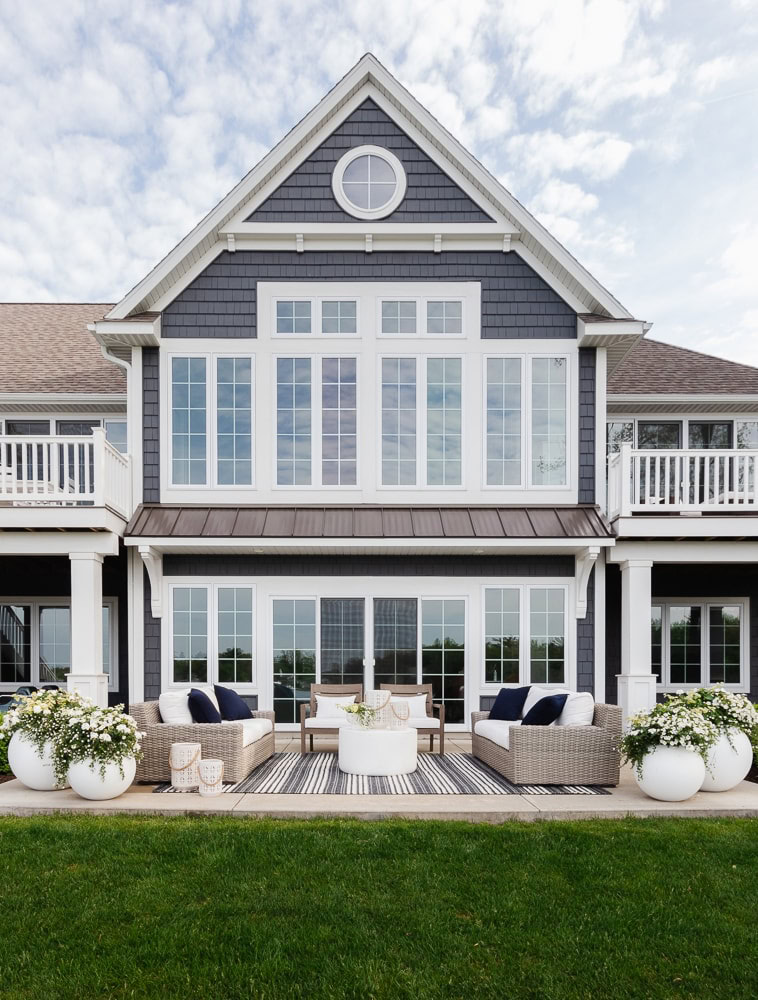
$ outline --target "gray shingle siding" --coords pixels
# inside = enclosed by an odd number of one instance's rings
[[[142,349],[143,391],[143,503],[160,502],[160,387],[159,348],[147,347]]]
[[[595,686],[594,682],[595,674],[595,631],[594,608],[595,572],[593,568],[587,587],[587,611],[585,619],[577,619],[577,690],[590,692],[594,695]]]
[[[579,486],[578,499],[580,503],[595,503],[596,437],[596,350],[592,348],[580,348],[578,352],[579,358]]]
[[[144,700],[156,700],[161,692],[161,620],[153,618],[151,608],[151,591],[149,579],[146,570],[143,570],[144,592]]]
[[[256,251],[222,252],[162,313],[162,337],[172,338],[255,338],[257,281],[481,281],[482,338],[496,339],[576,339],[576,314],[559,295],[514,252],[452,251],[442,253],[410,251],[364,253],[357,251],[322,252]]]
[[[262,222],[359,222],[339,206],[332,192],[332,173],[337,162],[347,150],[367,144],[384,147],[398,157],[406,173],[407,187],[404,199],[395,211],[381,221],[392,222],[492,222],[492,218],[485,212],[371,100],[367,99],[250,215],[247,221]]]

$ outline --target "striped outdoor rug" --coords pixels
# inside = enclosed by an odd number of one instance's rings
[[[302,755],[296,752],[275,753],[240,783],[224,785],[224,793],[286,794],[387,795],[601,795],[610,794],[608,789],[597,786],[539,785],[515,785],[468,753],[454,753],[441,756],[423,753],[418,755],[418,768],[413,774],[390,777],[382,777],[345,774],[339,770],[337,754],[333,752],[319,752]],[[181,791],[168,784],[162,784],[155,787],[154,792],[172,793]]]

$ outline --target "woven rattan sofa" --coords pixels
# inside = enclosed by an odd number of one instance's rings
[[[320,722],[317,718],[317,708],[316,695],[323,695],[331,697],[347,696],[354,695],[356,702],[361,702],[363,698],[363,686],[359,684],[311,684],[309,702],[300,704],[301,749],[301,753],[306,754],[306,735],[308,735],[310,750],[314,750],[313,739],[314,735],[337,735],[339,731],[339,725],[344,720],[324,719]]]
[[[439,735],[439,754],[443,756],[445,747],[445,709],[443,704],[433,704],[432,684],[403,685],[399,684],[386,683],[380,685],[380,689],[389,692],[391,696],[404,697],[411,697],[426,694],[427,698],[426,707],[426,720],[408,718],[408,724],[422,735],[428,734],[430,738],[430,751],[433,752],[435,735]],[[435,708],[438,712],[438,718],[433,717]]]
[[[130,712],[145,735],[142,741],[143,759],[137,764],[136,781],[158,783],[171,781],[169,755],[172,743],[179,742],[201,743],[203,758],[214,758],[224,760],[224,781],[237,782],[247,777],[251,771],[274,753],[274,713],[270,711],[253,711],[253,718],[271,720],[271,730],[247,746],[243,746],[243,722],[233,722],[202,724],[168,724],[162,723],[157,700],[130,705]]]
[[[476,733],[476,723],[489,717],[489,712],[472,712],[472,754],[515,784],[543,784],[616,786],[619,781],[620,754],[618,749],[622,731],[622,712],[619,706],[595,703],[592,726],[510,726],[509,750]]]

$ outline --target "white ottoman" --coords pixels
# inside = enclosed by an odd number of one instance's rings
[[[415,729],[387,730],[370,730],[358,728],[349,724],[340,728],[339,735],[339,769],[345,773],[375,776],[387,776],[413,773],[417,767],[417,734]]]

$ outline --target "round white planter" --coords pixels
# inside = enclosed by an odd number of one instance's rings
[[[701,787],[703,791],[714,792],[726,791],[733,788],[745,778],[752,764],[753,756],[752,746],[748,737],[742,730],[732,728],[728,732],[723,732],[710,752],[703,782]]]
[[[100,765],[89,760],[84,760],[76,762],[69,767],[68,778],[73,789],[81,797],[92,800],[102,800],[115,798],[122,794],[133,782],[136,771],[136,761],[132,758],[128,758],[123,761],[123,778],[118,763],[106,763],[104,778],[101,774]]]
[[[35,790],[48,791],[68,787],[67,783],[60,787],[56,782],[53,766],[52,755],[53,746],[49,740],[45,743],[41,754],[24,733],[17,732],[12,735],[8,747],[8,758],[10,767],[15,777],[28,787]]]
[[[704,761],[696,752],[679,747],[657,746],[643,760],[640,774],[635,768],[635,775],[639,786],[645,794],[655,799],[674,802],[689,799],[701,788],[705,771]]]

